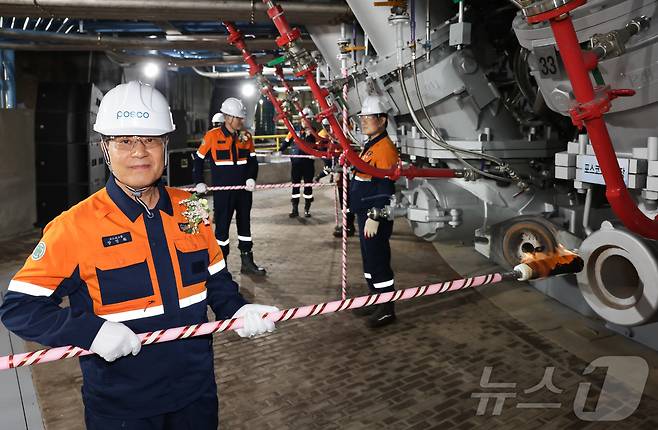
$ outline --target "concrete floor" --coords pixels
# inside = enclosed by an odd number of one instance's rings
[[[398,323],[376,331],[367,329],[359,319],[347,312],[282,323],[272,335],[249,340],[230,333],[216,336],[215,344],[217,380],[220,394],[221,429],[336,429],[555,428],[656,428],[658,424],[658,382],[655,378],[658,354],[611,333],[596,329],[596,324],[538,293],[526,284],[504,283],[493,286],[402,302],[397,306]],[[312,219],[288,219],[288,190],[257,192],[252,220],[256,262],[270,271],[265,280],[240,276],[237,248],[229,255],[229,264],[245,294],[253,302],[276,305],[282,308],[333,300],[340,296],[340,241],[331,236],[334,221],[332,189],[317,190]],[[600,369],[584,377],[583,372],[592,359],[610,355],[630,355],[644,357],[652,371],[639,407],[629,418],[617,423],[584,422],[575,416],[573,403],[579,385],[592,384],[585,411],[594,411],[606,372]],[[431,243],[418,240],[403,221],[399,221],[392,240],[393,262],[398,289],[459,277],[456,271],[478,273],[494,269],[467,245],[443,244],[438,249],[451,263],[450,267]],[[79,371],[75,359],[34,366],[32,371],[46,429],[83,429]],[[5,278],[17,269],[38,238],[34,236],[0,245]],[[365,294],[357,238],[349,240],[349,267],[350,295]],[[494,399],[490,401],[485,414],[477,417],[478,393],[510,393],[498,415],[492,415]],[[541,381],[547,367],[554,367],[553,382],[559,394],[544,388],[535,392],[526,392]],[[486,366],[492,367],[491,382],[516,384],[514,388],[481,388],[481,379]],[[601,401],[607,409],[616,408],[627,399],[611,397]],[[522,408],[519,403],[559,403],[555,408]]]

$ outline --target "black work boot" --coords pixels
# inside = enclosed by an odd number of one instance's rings
[[[342,237],[342,225],[341,227],[340,225],[335,227],[333,234],[333,236],[338,238]],[[347,236],[350,237],[355,235],[355,229],[354,225],[349,225],[348,223],[347,230]]]
[[[388,302],[376,306],[375,312],[370,315],[366,321],[366,325],[371,328],[376,328],[385,326],[395,322],[396,318],[394,308],[394,303]]]
[[[299,216],[298,206],[297,204],[293,204],[292,206],[292,210],[290,214],[289,215],[290,218],[294,218]]]
[[[262,276],[266,276],[266,270],[263,268],[256,265],[253,259],[253,253],[250,251],[246,252],[241,252],[241,258],[242,264],[241,269],[241,273]]]
[[[311,205],[311,201],[305,201],[305,210],[304,215],[306,218],[310,218],[311,217],[310,210]]]

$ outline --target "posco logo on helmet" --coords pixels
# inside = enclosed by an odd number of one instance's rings
[[[143,111],[127,111],[118,110],[116,114],[116,119],[125,118],[141,118],[148,119],[150,116],[149,112]]]

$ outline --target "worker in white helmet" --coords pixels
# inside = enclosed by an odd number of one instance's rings
[[[213,200],[216,226],[215,237],[226,257],[229,252],[229,229],[234,212],[236,213],[236,223],[238,235],[238,247],[241,252],[241,273],[262,276],[266,275],[266,270],[255,263],[252,250],[253,246],[250,223],[250,215],[258,171],[258,164],[254,144],[250,133],[243,131],[243,125],[247,110],[240,99],[230,97],[223,102],[220,109],[225,120],[224,124],[207,132],[196,154],[194,165],[194,177],[197,192],[202,193],[208,191],[203,177],[204,161],[211,160],[211,176],[213,186],[226,186],[245,185],[246,189],[223,191],[214,191]]]
[[[357,170],[350,184],[349,197],[349,209],[356,214],[358,224],[365,278],[372,294],[394,291],[394,275],[391,265],[391,254],[389,241],[393,228],[393,220],[369,218],[368,210],[372,208],[381,209],[390,202],[390,198],[395,191],[394,182],[386,178],[377,178]],[[398,151],[386,132],[388,117],[384,101],[378,96],[369,96],[364,99],[360,114],[361,132],[369,138],[360,154],[362,160],[374,167],[382,169],[390,169],[400,161]],[[367,325],[372,328],[384,326],[395,321],[394,303],[390,302],[354,311],[357,315],[368,316]]]
[[[216,112],[213,116],[211,120],[212,128],[216,128],[219,127],[224,124],[225,121],[224,116],[221,112]]]
[[[305,185],[313,183],[315,171],[315,160],[312,158],[292,157],[291,160],[291,182],[297,184],[304,182]],[[291,198],[292,209],[288,217],[294,218],[299,216],[299,211],[298,206],[302,195],[304,199],[304,215],[307,219],[311,217],[310,208],[314,199],[312,186],[305,186],[303,190],[303,194],[300,194],[300,186],[292,187]],[[314,115],[312,111],[309,107],[305,107],[302,112],[309,122],[303,122],[303,126],[299,134],[300,138],[306,141],[310,146],[314,146],[316,142],[315,138],[312,133],[312,122]],[[291,155],[300,156],[308,155],[295,143],[291,133],[289,133],[281,147],[281,151],[285,151],[289,147],[291,147]]]
[[[12,279],[0,310],[0,317],[7,328],[25,339],[53,347],[71,345],[96,353],[81,358],[86,429],[154,429],[173,428],[216,429],[218,425],[218,405],[210,335],[143,347],[137,333],[156,332],[163,329],[207,322],[207,305],[211,306],[218,319],[244,316],[245,327],[238,334],[248,336],[273,330],[274,326],[260,317],[261,313],[275,311],[274,307],[246,303],[227,270],[223,255],[213,236],[211,227],[202,222],[203,210],[192,216],[184,212],[194,209],[186,201],[190,193],[164,186],[160,180],[167,161],[167,136],[174,128],[168,103],[162,94],[149,85],[133,81],[111,89],[101,101],[94,129],[103,136],[101,143],[111,175],[105,187],[57,217],[45,227],[42,238],[23,267]],[[58,306],[67,295],[69,307]]]

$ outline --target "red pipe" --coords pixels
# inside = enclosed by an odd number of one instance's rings
[[[389,169],[382,169],[374,167],[364,161],[351,149],[350,142],[344,134],[340,125],[333,114],[333,107],[329,105],[326,99],[329,93],[326,89],[320,87],[315,79],[314,72],[316,65],[313,61],[309,61],[307,65],[295,75],[304,78],[321,109],[320,116],[328,119],[332,130],[336,135],[348,161],[359,171],[374,177],[396,180],[402,176],[410,178],[419,177],[438,177],[449,178],[456,177],[456,171],[449,169],[419,169],[414,166],[402,168],[401,162]],[[283,48],[290,48],[302,36],[298,29],[292,29],[288,23],[283,13],[283,9],[270,0],[262,0],[268,7],[268,15],[272,20],[280,34],[276,44]],[[304,51],[298,47],[295,54]]]
[[[312,124],[308,118],[304,113],[301,105],[298,100],[293,100],[291,96],[291,102],[292,101],[302,120],[306,129],[310,131],[311,135],[313,135],[318,143],[325,143],[329,144],[329,139],[323,137],[319,135],[313,127]],[[289,83],[285,80],[282,67],[278,64],[275,68],[275,73],[281,83],[285,87],[286,93],[290,96],[292,95],[293,89]]]
[[[307,154],[322,158],[332,157],[326,152],[320,151],[313,148],[303,139],[300,138],[282,107],[280,102],[273,92],[270,86],[265,86],[262,91],[272,103],[278,115],[278,118],[282,120],[284,124],[291,134],[295,142],[301,150]]]
[[[249,70],[250,76],[258,76],[262,75],[262,65],[258,64],[246,47],[242,33],[238,30],[232,22],[224,21],[222,23],[227,29],[229,33],[227,40],[230,44],[239,48],[245,61],[249,66]]]
[[[572,84],[574,93],[577,100],[581,103],[586,103],[594,100],[594,89],[591,83],[589,72],[585,62],[585,58],[581,50],[573,24],[569,15],[565,18],[560,20],[552,19],[550,22],[567,74]]]
[[[304,140],[300,138],[282,107],[280,102],[275,95],[269,82],[262,74],[263,66],[257,63],[247,48],[244,38],[240,31],[236,28],[232,22],[223,22],[229,33],[228,42],[236,47],[240,50],[245,61],[249,66],[249,70],[250,76],[254,76],[259,78],[262,88],[261,90],[267,97],[273,105],[279,117],[291,134],[298,147],[307,154],[322,158],[331,157],[331,154],[314,149]]]
[[[589,75],[589,70],[592,70],[592,55],[582,52],[577,37],[570,15],[568,13],[555,17],[551,17],[550,22],[567,74],[571,82],[578,106],[570,112],[575,125],[586,127],[606,184],[606,196],[614,212],[628,229],[636,233],[652,239],[658,239],[658,220],[648,218],[639,208],[625,185],[603,115],[610,107],[610,101],[619,95],[627,96],[635,93],[630,90],[609,90],[597,97]]]

